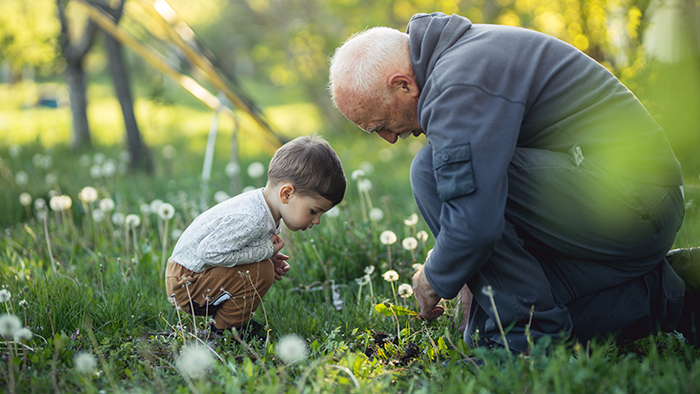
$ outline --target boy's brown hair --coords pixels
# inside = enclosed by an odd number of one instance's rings
[[[328,142],[318,135],[311,136],[301,136],[285,144],[275,152],[271,160],[268,172],[268,184],[274,185],[282,181],[288,181],[292,183],[299,194],[309,196],[319,195],[329,201],[335,206],[342,201],[346,188],[346,180],[340,160]]]

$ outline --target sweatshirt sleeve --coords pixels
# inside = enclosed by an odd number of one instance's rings
[[[454,298],[464,284],[483,267],[503,234],[505,223],[505,207],[508,190],[507,171],[517,140],[524,110],[524,104],[489,94],[478,86],[464,85],[452,85],[448,88],[424,92],[428,97],[421,108],[420,121],[433,150],[433,170],[436,178],[437,188],[442,204],[439,221],[440,227],[435,246],[424,268],[427,279],[438,295],[447,299]]]
[[[210,233],[204,237],[197,247],[196,254],[205,266],[222,266],[227,267],[258,262],[270,258],[274,252],[274,248],[270,239],[271,232],[262,224],[263,220],[252,220],[244,214],[230,214],[220,220]]]

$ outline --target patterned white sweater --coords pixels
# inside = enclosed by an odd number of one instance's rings
[[[272,215],[263,195],[263,187],[239,195],[220,203],[201,214],[184,231],[177,242],[170,260],[196,272],[201,272],[211,266],[229,267],[258,262],[272,257],[274,251],[270,236],[280,233],[280,222],[275,223]]]

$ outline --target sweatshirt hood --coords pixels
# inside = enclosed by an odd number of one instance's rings
[[[410,40],[410,58],[419,87],[422,91],[428,75],[443,52],[448,48],[472,26],[472,22],[468,19],[454,14],[450,16],[440,12],[429,14],[416,14],[410,20],[406,30]]]

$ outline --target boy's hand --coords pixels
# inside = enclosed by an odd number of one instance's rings
[[[283,279],[283,278],[291,268],[289,264],[285,261],[290,258],[282,253],[278,253],[271,258],[273,263],[275,271],[275,279],[279,281]]]
[[[270,237],[274,249],[273,256],[277,255],[280,250],[285,246],[284,241],[277,235],[275,234]]]

